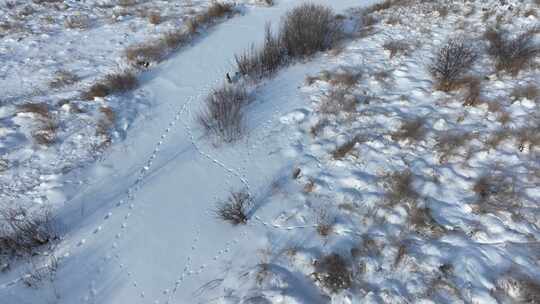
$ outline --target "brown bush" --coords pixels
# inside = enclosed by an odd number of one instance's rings
[[[286,50],[288,55],[294,58],[311,55],[317,52],[326,50],[334,46],[340,39],[342,35],[342,28],[340,23],[336,18],[332,10],[324,6],[307,3],[299,6],[287,13],[282,23],[280,30],[280,34],[283,46]]]
[[[87,100],[91,100],[97,97],[104,97],[112,94],[119,93],[123,93],[134,89],[138,86],[138,82],[137,78],[133,72],[129,71],[123,71],[125,72],[116,73],[107,75],[102,79],[92,85],[87,91],[83,92],[82,98]]]
[[[491,212],[501,210],[509,211],[513,212],[519,208],[521,204],[519,200],[516,185],[513,179],[504,177],[500,174],[492,173],[491,174],[482,176],[476,181],[473,187],[473,190],[477,196],[475,211],[483,213]]]
[[[331,217],[325,209],[320,209],[317,214],[316,223],[316,230],[318,234],[324,237],[327,237],[332,231],[333,226],[335,221],[335,218]]]
[[[53,116],[50,112],[48,104],[43,103],[28,103],[17,106],[18,113],[32,113],[37,115],[36,117],[38,125],[34,131],[32,131],[32,137],[37,144],[44,145],[50,145],[56,142],[58,126]]]
[[[265,38],[264,43],[261,48],[256,48],[253,46],[249,49],[240,55],[236,55],[235,58],[238,70],[242,74],[250,77],[253,79],[258,79],[275,73],[280,67],[286,63],[285,51],[280,42],[280,38],[273,34],[271,30],[271,25],[267,23],[265,30]]]
[[[522,70],[531,64],[532,60],[540,54],[540,45],[534,42],[534,36],[536,32],[536,29],[531,29],[519,34],[514,37],[508,33],[495,29],[490,29],[485,32],[484,36],[487,40],[489,44],[488,53],[495,59],[496,65],[495,67],[497,71],[505,71],[515,76]]]
[[[406,140],[417,141],[423,139],[426,133],[425,122],[425,118],[417,118],[405,121],[401,126],[400,129],[395,132],[391,135],[392,139],[397,141]]]
[[[513,89],[511,93],[511,97],[515,98],[517,100],[526,99],[530,100],[535,101],[540,97],[540,90],[537,84],[533,83],[529,83],[527,84],[522,86],[518,86]]]
[[[152,25],[157,25],[161,23],[162,22],[162,18],[159,12],[150,12],[148,15],[148,19],[149,23],[154,24]]]
[[[158,62],[162,60],[168,52],[167,47],[163,40],[159,39],[158,40],[148,41],[141,44],[131,46],[127,48],[124,52],[127,59],[133,64],[140,62]]]
[[[219,138],[225,142],[232,142],[240,139],[244,132],[243,109],[248,102],[248,94],[244,87],[236,85],[232,86],[228,85],[213,91],[206,99],[205,109],[198,115],[198,122],[202,125],[206,132]]]
[[[75,74],[71,72],[64,70],[60,70],[55,73],[55,77],[49,84],[50,87],[56,89],[75,84],[76,83],[80,81],[80,78]]]
[[[383,178],[383,186],[385,190],[385,200],[388,204],[393,205],[400,203],[414,203],[419,196],[418,192],[414,189],[413,184],[413,176],[412,172],[408,168],[406,170],[385,175]]]
[[[246,224],[248,220],[248,212],[253,204],[253,200],[251,196],[245,191],[238,192],[231,192],[230,196],[227,201],[222,202],[218,203],[217,207],[215,212],[218,217],[225,221],[227,221],[234,225],[242,224]]]
[[[437,81],[437,88],[444,91],[448,91],[455,89],[460,79],[470,68],[475,61],[477,57],[475,50],[465,41],[458,39],[449,39],[447,43],[440,48],[434,61],[430,66],[430,70],[433,76]]]
[[[342,88],[336,88],[331,90],[321,103],[318,110],[325,114],[330,114],[337,115],[341,113],[355,113],[358,102],[357,98],[347,90]]]
[[[393,58],[395,55],[400,54],[405,54],[409,51],[410,47],[408,43],[406,41],[402,40],[397,40],[391,39],[393,40],[388,41],[383,44],[383,48],[388,51],[390,52],[390,58]]]
[[[0,217],[5,226],[0,227],[0,254],[13,258],[20,257],[26,257],[38,254],[39,248],[57,239],[58,237],[54,229],[52,216],[49,210],[44,209],[36,212],[31,212],[21,207],[16,208],[3,208],[0,212]]]
[[[446,162],[449,158],[457,155],[458,149],[464,147],[467,142],[473,138],[473,135],[469,133],[457,132],[446,132],[437,138],[437,143],[435,147],[438,151],[440,155],[439,160],[441,163]]]
[[[331,292],[336,293],[342,290],[350,288],[352,284],[352,273],[345,259],[338,254],[332,253],[315,262],[315,272],[312,274],[316,281],[320,283],[323,287],[328,289]]]
[[[346,156],[349,152],[353,150],[357,143],[359,143],[363,141],[364,140],[361,136],[357,135],[350,140],[336,148],[332,153],[333,158],[336,159],[340,159]]]
[[[89,16],[87,15],[71,15],[66,18],[64,23],[65,27],[66,27],[70,29],[88,29],[91,25],[91,20]]]

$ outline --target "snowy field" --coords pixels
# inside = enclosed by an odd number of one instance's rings
[[[149,24],[148,16],[133,13],[112,18],[115,12],[132,6],[108,8],[72,1],[31,4],[44,20],[55,4],[69,3],[55,19],[81,14],[89,16],[91,28],[66,30],[63,22],[39,23],[37,18],[23,18],[20,32],[1,31],[0,56],[10,58],[2,69],[1,85],[7,88],[0,109],[3,169],[0,175],[2,204],[25,204],[54,207],[54,224],[60,238],[44,246],[35,257],[0,260],[0,303],[458,303],[540,303],[540,115],[538,111],[540,100],[540,5],[537,0],[437,1],[402,0],[385,2],[349,0],[313,2],[330,6],[349,25],[347,38],[335,48],[287,66],[263,81],[244,81],[252,100],[245,110],[245,135],[234,143],[218,144],[207,136],[197,120],[207,94],[225,82],[225,74],[235,71],[234,56],[263,39],[266,22],[276,25],[299,1],[277,0],[273,6],[245,5],[241,13],[219,24],[176,53],[139,74],[137,90],[87,101],[75,98],[97,78],[128,65],[123,53],[126,47],[182,25],[182,18],[205,8],[209,3],[152,1],[135,7],[169,16],[157,25]],[[444,83],[433,68],[450,40],[471,56],[458,77]],[[216,204],[238,190],[252,198],[244,225],[232,225],[216,217]],[[43,124],[52,117],[62,125],[53,145],[39,144],[31,140],[35,123]],[[97,153],[88,148],[100,143],[96,125],[108,116],[109,107],[117,118],[111,132],[111,141]],[[48,88],[56,70],[74,71],[82,79],[58,90]],[[48,105],[49,114],[21,112],[28,99]],[[529,48],[500,57],[505,45],[497,37],[509,42],[511,51],[519,48],[520,36]],[[23,4],[13,7],[13,15],[27,10]],[[70,101],[56,108],[55,102],[63,98]]]

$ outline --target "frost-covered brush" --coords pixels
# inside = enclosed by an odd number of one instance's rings
[[[449,39],[448,42],[440,48],[433,62],[428,69],[436,80],[438,89],[445,91],[449,91],[456,88],[460,79],[470,68],[477,58],[477,54],[471,45],[471,44],[461,39]]]

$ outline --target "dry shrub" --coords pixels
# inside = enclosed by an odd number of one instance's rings
[[[437,5],[435,8],[435,9],[438,13],[441,18],[445,18],[447,17],[449,13],[449,9],[448,6],[444,5]]]
[[[327,119],[320,119],[310,128],[310,132],[311,136],[315,137],[319,135],[320,133],[324,128],[326,126],[330,123],[329,122]]]
[[[506,275],[498,279],[496,283],[496,291],[500,291],[506,295],[512,303],[540,303],[540,283],[529,277],[518,273],[511,273],[510,271]]]
[[[356,144],[361,142],[364,140],[361,136],[357,135],[350,140],[336,148],[332,153],[333,158],[336,159],[341,159],[347,155],[347,154],[351,152],[356,145]]]
[[[397,40],[391,39],[393,40],[388,41],[383,44],[383,48],[388,51],[390,52],[390,58],[392,58],[397,54],[405,54],[409,51],[410,47],[408,43],[406,41],[402,40]]]
[[[162,40],[168,48],[173,49],[177,48],[182,45],[186,44],[190,39],[190,34],[180,30],[173,30],[175,31],[170,31],[164,34],[162,38]]]
[[[430,66],[430,71],[435,79],[437,80],[437,88],[443,91],[449,91],[455,88],[461,78],[470,68],[475,61],[477,56],[476,52],[469,43],[459,39],[449,39],[446,44],[441,47],[438,52],[434,61]]]
[[[280,34],[283,46],[286,50],[288,55],[294,58],[311,55],[319,51],[323,51],[332,48],[340,39],[342,35],[342,29],[341,24],[335,17],[334,13],[331,9],[321,5],[306,3],[295,8],[287,13],[281,25]]]
[[[274,4],[274,0],[261,0],[259,1],[263,3],[267,6],[272,7]]]
[[[327,209],[320,209],[317,214],[316,223],[316,229],[319,235],[325,237],[329,236],[332,231],[334,223],[335,223],[335,218],[331,217],[326,210]]]
[[[22,281],[27,287],[32,288],[37,288],[42,287],[42,285],[45,281],[54,282],[57,273],[58,265],[58,259],[53,255],[51,255],[47,257],[49,261],[43,266],[37,266],[32,262],[32,269],[26,274],[22,277]],[[56,295],[58,298],[59,296],[57,293]]]
[[[349,68],[340,68],[335,71],[331,71],[325,70],[320,72],[318,76],[306,76],[306,84],[311,85],[316,81],[324,81],[328,82],[333,86],[338,86],[347,89],[351,88],[357,85],[362,75],[362,73],[353,70]]]
[[[364,13],[369,13],[378,12],[389,9],[390,8],[395,5],[407,4],[405,3],[407,2],[411,2],[407,0],[385,0],[383,1],[375,4],[369,7],[364,10]]]
[[[353,70],[347,69],[342,69],[330,74],[330,76],[329,83],[333,86],[340,86],[345,88],[349,88],[353,87],[357,85],[360,79],[361,75],[361,73],[352,71]]]
[[[110,136],[110,131],[113,127],[116,121],[116,115],[112,109],[108,107],[100,107],[100,112],[102,117],[98,120],[96,128],[96,135],[104,138],[103,143],[97,148],[101,149],[109,145],[112,141],[111,134]]]
[[[341,113],[352,113],[356,112],[357,98],[347,90],[342,88],[333,88],[329,93],[322,102],[319,107],[319,111],[325,114],[337,115]]]
[[[399,244],[395,259],[394,260],[393,267],[396,268],[398,267],[400,263],[404,260],[407,254],[408,250],[407,245],[405,241],[401,241]]]
[[[246,224],[248,219],[248,213],[253,204],[253,200],[249,193],[244,190],[237,192],[231,192],[228,200],[218,203],[215,212],[218,217],[223,220],[229,222],[234,225],[242,224]]]
[[[233,13],[234,11],[234,4],[217,2],[214,1],[208,8],[206,12],[206,13],[211,19],[220,18]]]
[[[64,70],[60,70],[55,73],[55,77],[49,84],[50,87],[56,89],[75,84],[76,83],[80,80],[79,76],[71,72]]]
[[[395,132],[391,134],[392,139],[396,141],[407,140],[413,141],[417,141],[423,139],[427,131],[425,127],[425,118],[416,118],[414,119],[408,120],[402,123],[400,129]]]
[[[122,93],[127,92],[134,89],[138,86],[138,81],[136,76],[133,72],[129,71],[125,71],[121,72],[107,75],[101,80],[91,86],[87,91],[83,92],[82,98],[86,100],[92,100],[97,97],[104,97],[113,94],[118,93]]]
[[[280,38],[273,34],[271,30],[271,25],[267,23],[265,30],[265,38],[263,46],[257,49],[253,46],[240,55],[236,55],[235,58],[238,70],[242,74],[250,77],[253,79],[257,79],[271,75],[277,71],[280,67],[286,63],[285,51],[280,42]]]
[[[495,59],[496,65],[495,67],[498,72],[505,71],[515,76],[522,70],[528,66],[540,53],[540,45],[534,42],[535,29],[531,29],[522,33],[513,36],[510,34],[499,29],[492,28],[486,31],[484,35],[485,38],[489,43],[488,53]]]
[[[504,129],[498,130],[490,134],[485,143],[488,146],[492,149],[497,149],[497,148],[500,144],[502,142],[511,138],[513,134],[512,134],[511,130],[507,128],[502,128]]]
[[[449,157],[457,156],[458,152],[458,149],[464,147],[467,142],[473,138],[472,134],[464,132],[446,132],[437,138],[437,143],[435,147],[439,153],[439,161],[442,163],[448,161]]]
[[[8,208],[4,207],[0,212],[1,225],[0,228],[0,255],[10,257],[8,258],[28,257],[39,254],[38,250],[58,238],[53,225],[53,219],[50,211],[46,209],[42,209],[35,212],[31,212],[26,209],[21,207],[13,208]]]
[[[412,172],[408,169],[405,170],[388,174],[383,177],[383,187],[385,191],[385,202],[392,206],[398,203],[415,203],[419,196],[418,192],[414,189],[413,184],[413,176]]]
[[[511,95],[515,100],[527,99],[529,100],[536,101],[540,96],[540,89],[539,89],[537,84],[533,83],[528,83],[528,84],[521,86],[516,87],[512,90]]]
[[[43,121],[37,129],[32,132],[32,136],[36,143],[43,145],[51,145],[55,143],[57,139],[57,135],[58,125],[55,121],[51,120]]]
[[[38,115],[43,119],[49,119],[50,117],[49,106],[45,103],[28,103],[17,106],[17,112],[20,113],[30,113]]]
[[[350,269],[346,260],[338,254],[334,253],[323,257],[319,260],[315,262],[315,271],[312,275],[316,281],[331,292],[336,293],[342,290],[350,288],[352,284],[352,274]]]
[[[138,0],[117,0],[117,3],[119,6],[128,7],[134,6],[138,4]]]
[[[437,221],[433,218],[431,209],[427,207],[423,207],[413,206],[409,213],[410,213],[409,222],[411,229],[418,233],[422,235],[430,236],[435,235],[440,235],[446,231],[444,227],[437,223]]]
[[[52,114],[50,113],[48,104],[43,103],[29,103],[21,105],[17,107],[17,113],[31,113],[36,115],[35,117],[38,123],[37,127],[32,133],[32,137],[37,144],[44,145],[50,145],[56,142],[58,126]]]
[[[241,138],[244,132],[244,126],[243,109],[248,102],[248,95],[246,90],[243,86],[233,85],[227,85],[215,90],[206,98],[205,109],[198,115],[198,121],[203,127],[207,133],[216,136],[225,142],[233,142]]]
[[[479,178],[474,184],[473,189],[477,197],[475,211],[483,213],[492,212],[502,210],[513,212],[519,208],[521,204],[519,201],[519,195],[516,189],[515,181],[511,178],[506,178],[499,174],[495,173],[493,174],[485,175]]]
[[[159,39],[159,40],[148,41],[141,44],[135,45],[129,47],[124,51],[125,55],[129,62],[133,63],[146,62],[159,62],[164,58],[167,53],[167,46],[164,41]]]
[[[465,77],[460,81],[465,87],[466,91],[463,104],[466,106],[475,106],[480,104],[484,102],[481,96],[481,79],[478,77]],[[458,85],[460,84],[455,84]]]
[[[69,28],[70,29],[88,29],[91,25],[91,20],[89,16],[87,15],[83,15],[79,14],[77,15],[72,15],[67,17],[64,22],[65,27]]]
[[[159,12],[150,12],[147,17],[150,24],[157,25],[161,23],[162,22],[162,18]]]
[[[0,173],[6,171],[9,167],[9,161],[5,159],[1,158],[0,159]]]
[[[515,131],[518,143],[518,148],[520,152],[524,152],[527,148],[531,153],[534,148],[540,147],[540,122],[535,121],[535,123],[525,127],[519,129]]]

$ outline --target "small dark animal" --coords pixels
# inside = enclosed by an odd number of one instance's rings
[[[140,67],[148,68],[150,63],[151,62],[145,61],[137,61],[137,65],[142,66]]]

